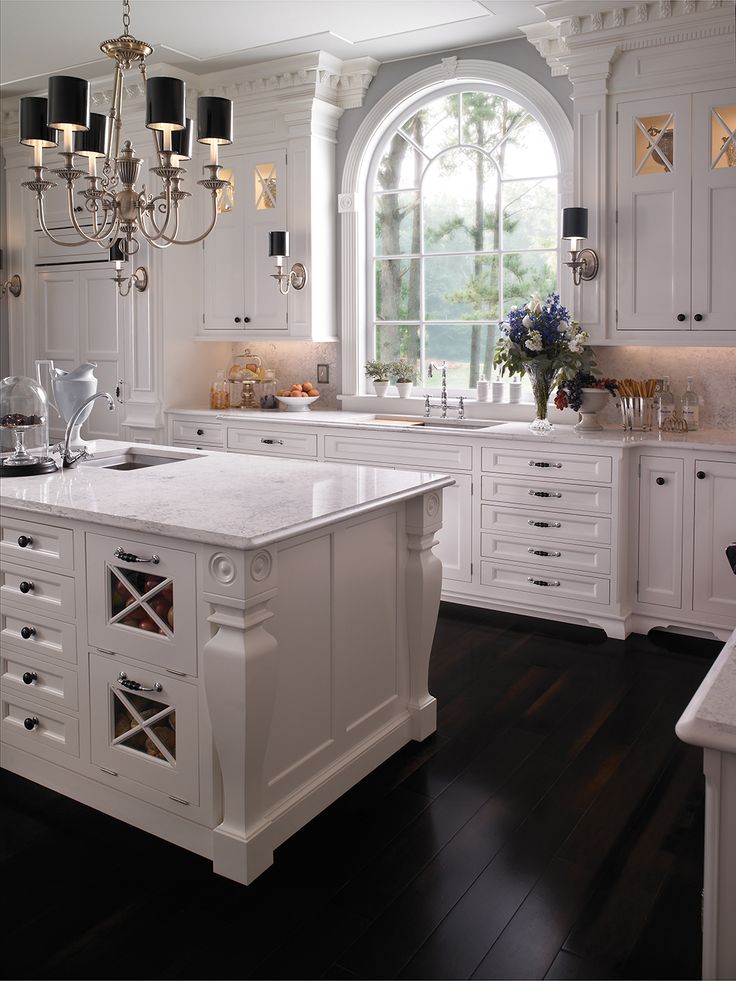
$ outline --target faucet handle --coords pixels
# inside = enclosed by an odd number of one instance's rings
[[[464,419],[464,397],[459,395],[458,406],[458,419]]]
[[[425,416],[429,417],[431,410],[431,406],[430,397],[428,394],[425,398],[425,402],[424,406],[425,410]]]

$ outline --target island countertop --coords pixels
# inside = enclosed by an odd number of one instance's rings
[[[736,754],[736,631],[733,632],[676,725],[677,736],[684,742],[707,748]]]
[[[118,455],[128,450],[185,459],[159,466],[123,472],[85,464],[47,475],[3,479],[0,491],[1,505],[52,517],[80,519],[90,522],[241,549],[260,547],[387,504],[452,484],[454,479],[445,475],[342,464],[234,454],[218,451],[184,451],[170,447],[102,440],[89,444],[97,465],[102,457]]]

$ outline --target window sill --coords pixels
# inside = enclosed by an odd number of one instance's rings
[[[424,415],[424,396],[415,396],[403,398],[393,395],[383,397],[367,394],[362,395],[337,395],[342,411],[382,413],[389,413],[420,416]],[[511,403],[507,402],[482,402],[469,398],[464,398],[465,418],[476,419],[489,419],[512,422],[531,422],[535,415],[535,408],[532,402]],[[550,405],[549,416],[551,422],[563,425],[573,425],[579,421],[579,413],[569,409],[561,411]],[[448,396],[448,416],[453,417],[457,414],[457,398]],[[439,395],[431,396],[433,405],[432,414],[437,415],[440,411],[438,407]]]

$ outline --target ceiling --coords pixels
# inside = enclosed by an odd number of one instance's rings
[[[156,50],[149,63],[161,61],[198,75],[268,60],[322,50],[342,59],[370,56],[382,62],[522,35],[518,26],[544,20],[535,3],[524,0],[131,0],[131,34],[154,45]],[[0,7],[0,78],[4,98],[43,89],[48,74],[71,73],[91,79],[109,74],[111,62],[99,53],[99,42],[122,33],[122,3],[117,0],[2,0]]]

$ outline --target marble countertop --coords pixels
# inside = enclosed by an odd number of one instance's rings
[[[727,642],[676,725],[676,733],[683,742],[726,752],[736,753],[736,629]]]
[[[199,451],[102,440],[89,444],[97,462],[104,456],[115,456],[127,450],[186,459],[164,465],[122,472],[84,464],[54,474],[3,479],[0,489],[1,504],[56,518],[69,518],[244,550],[269,544],[393,502],[408,499],[424,491],[441,488],[455,482],[448,476],[345,464],[337,464],[211,451]]]
[[[675,448],[680,447],[691,450],[736,452],[736,432],[724,430],[703,430],[683,435],[654,432],[625,432],[618,428],[608,428],[598,432],[578,433],[573,426],[556,424],[551,433],[542,436],[531,432],[525,422],[503,422],[494,424],[493,418],[486,418],[489,429],[455,429],[444,427],[420,426],[416,425],[424,416],[384,413],[377,414],[335,410],[277,411],[246,410],[172,409],[169,414],[205,417],[244,427],[278,424],[333,427],[359,428],[387,434],[426,431],[435,441],[440,433],[451,439],[502,439],[525,440],[552,445],[574,445],[593,448],[600,446],[624,448],[638,446]],[[381,418],[395,420],[396,424],[389,425],[376,421]],[[472,419],[479,418],[468,411],[466,417]]]

